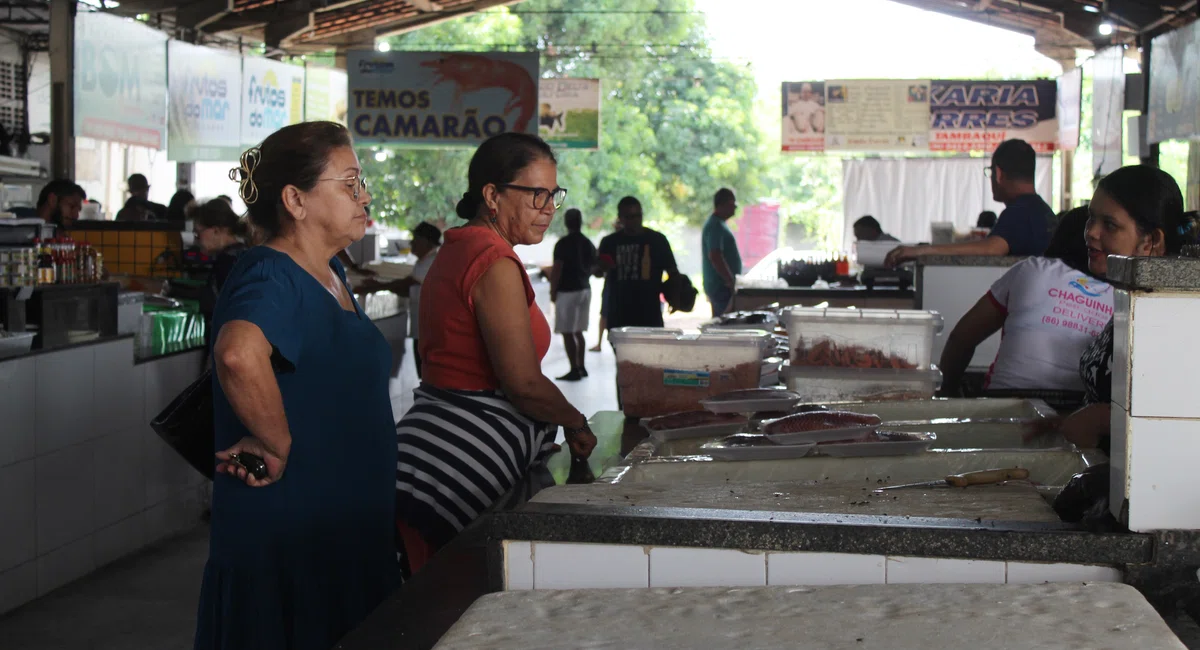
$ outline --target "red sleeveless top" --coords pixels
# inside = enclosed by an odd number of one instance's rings
[[[472,293],[478,281],[495,263],[508,259],[515,263],[523,278],[532,329],[531,334],[540,360],[546,355],[552,338],[549,324],[537,304],[531,283],[522,263],[511,246],[490,228],[466,226],[447,230],[444,235],[444,242],[422,285],[419,309],[419,349],[422,359],[423,380],[439,388],[453,390],[496,390],[500,388],[477,321]]]

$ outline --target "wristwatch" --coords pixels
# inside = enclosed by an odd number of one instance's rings
[[[590,432],[590,427],[585,419],[583,426],[579,427],[563,427],[564,437],[571,437],[584,432]]]

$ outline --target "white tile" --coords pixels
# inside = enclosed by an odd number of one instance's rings
[[[0,571],[4,571],[34,559],[37,555],[36,536],[35,463],[32,459],[23,462],[0,468],[0,552]]]
[[[878,555],[862,555],[833,553],[793,552],[789,553],[770,553],[767,557],[767,584],[773,586],[805,586],[886,584],[886,557]]]
[[[36,417],[36,453],[40,455],[93,438],[94,416],[94,345],[75,348],[36,356],[36,394],[35,399]]]
[[[534,546],[534,585],[536,589],[615,588],[647,588],[649,583],[649,559],[646,550],[640,546],[584,544],[546,543],[536,542]]]
[[[150,545],[172,536],[176,531],[171,516],[170,504],[164,501],[156,505],[151,506],[143,513],[144,524],[145,544]]]
[[[145,526],[145,520],[142,512],[97,531],[93,537],[95,562],[98,568],[137,551],[146,545]]]
[[[146,505],[146,465],[143,460],[143,446],[140,430],[123,430],[95,441],[95,526],[103,527],[143,511]]]
[[[1134,318],[1131,325],[1132,366],[1130,370],[1130,413],[1132,417],[1200,418],[1200,400],[1196,400],[1192,379],[1196,367],[1200,366],[1200,350],[1185,343],[1194,339],[1195,323],[1200,322],[1200,299],[1189,297],[1185,294],[1141,295],[1134,296]]]
[[[528,590],[534,588],[534,565],[532,544],[527,541],[505,541],[503,545],[505,562],[505,590]]]
[[[3,433],[0,437],[0,467],[31,458],[35,455],[36,365],[36,356],[21,359],[0,361],[0,415],[3,419]]]
[[[0,615],[27,603],[37,598],[37,564],[34,560],[0,573]]]
[[[89,536],[66,545],[39,557],[37,561],[37,575],[38,597],[42,596],[95,570],[93,539]]]
[[[1113,403],[1110,410],[1110,433],[1111,437],[1110,456],[1110,471],[1109,502],[1110,512],[1120,520],[1122,510],[1129,494],[1128,472],[1129,462],[1128,454],[1129,450],[1128,430],[1129,420],[1129,413]]]
[[[140,441],[144,463],[145,493],[145,505],[149,506],[161,503],[187,487],[193,482],[192,478],[197,472],[186,463],[179,454],[161,439],[147,424],[139,430],[137,437]]]
[[[1007,562],[1007,583],[1012,584],[1040,584],[1048,582],[1122,582],[1122,572],[1110,566],[1065,564]]]
[[[148,362],[142,365],[145,384],[145,410],[143,414],[143,422],[148,422],[164,408],[185,388],[197,379],[202,371],[202,351],[198,350],[193,352],[185,353]]]
[[[1165,529],[1200,529],[1200,472],[1196,471],[1194,460],[1200,451],[1200,420],[1158,419],[1133,417],[1129,421],[1129,468],[1128,472],[1129,492],[1129,528],[1137,532]]]
[[[95,435],[105,435],[130,429],[140,423],[144,424],[144,392],[145,388],[144,365],[134,365],[133,339],[124,339],[95,346]]]
[[[888,556],[887,561],[887,584],[1004,584],[1006,580],[1006,564],[1002,561],[992,561],[936,558],[894,557]]]
[[[1130,292],[1123,290],[1116,290],[1114,294],[1114,354],[1111,368],[1112,374],[1112,400],[1124,410],[1129,411],[1130,375],[1130,365],[1132,361],[1130,343],[1130,318],[1132,311],[1132,298]]]
[[[83,537],[94,530],[94,493],[95,483],[94,442],[74,446],[36,458],[37,543],[39,556]]]
[[[653,547],[650,551],[650,574],[649,583],[651,588],[670,587],[760,586],[766,586],[766,553],[749,553],[733,549],[666,547]]]

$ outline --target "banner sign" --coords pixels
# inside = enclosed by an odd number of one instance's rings
[[[1147,136],[1151,143],[1174,139],[1192,139],[1200,137],[1200,84],[1195,80],[1200,79],[1200,22],[1194,22],[1186,26],[1153,38],[1152,47],[1148,111]]]
[[[931,151],[991,151],[1003,141],[1014,138],[1027,141],[1038,153],[1053,153],[1058,147],[1058,122],[1055,114],[1057,101],[1057,82],[1053,80],[1015,81],[978,81],[934,80],[931,92],[931,126],[930,147]]]
[[[81,12],[76,15],[74,92],[75,133],[80,136],[156,149],[165,149],[167,130],[167,86],[166,35],[137,21],[99,12]]]
[[[825,149],[848,151],[924,151],[928,149],[930,105],[930,82],[926,80],[831,80],[825,82],[826,131],[825,136]]]
[[[1092,127],[1093,169],[1093,178],[1102,177],[1120,168],[1124,159],[1124,141],[1123,137],[1125,93],[1124,52],[1122,47],[1113,47],[1098,51],[1092,60],[1093,72],[1093,123]]]
[[[197,46],[178,41],[170,41],[168,45],[169,79],[168,160],[182,162],[237,160],[242,150],[241,133],[241,56],[213,48]]]
[[[349,74],[349,126],[357,144],[402,145],[424,147],[474,147],[488,137],[510,131],[538,133],[538,53],[393,52],[383,53],[367,50],[347,52],[347,67]]]
[[[1080,136],[1083,68],[1078,67],[1066,72],[1057,81],[1057,103],[1056,112],[1059,122],[1059,140],[1058,145],[1060,150],[1073,151],[1078,147]]]
[[[825,83],[820,81],[810,82],[783,82],[782,87],[782,151],[824,151],[826,118],[825,107]]]
[[[539,135],[554,147],[577,149],[599,149],[601,84],[599,79],[573,79],[558,78],[539,80]]]
[[[269,135],[285,126],[303,121],[304,79],[304,68],[258,57],[247,57],[243,59],[242,84],[242,107],[241,134],[242,144],[246,146],[257,146]]]
[[[338,69],[316,66],[306,67],[304,113],[306,121],[333,121],[345,125],[347,121],[347,76],[345,72]]]

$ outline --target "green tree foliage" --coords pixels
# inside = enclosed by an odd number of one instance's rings
[[[699,223],[710,214],[712,193],[720,186],[732,187],[748,201],[766,194],[767,165],[762,158],[763,135],[755,120],[756,83],[746,68],[713,59],[705,43],[705,19],[688,0],[599,0],[587,3],[585,12],[573,0],[528,0],[507,10],[492,10],[420,30],[390,40],[396,50],[530,50],[540,50],[543,77],[602,78],[601,145],[600,151],[559,151],[559,184],[569,190],[567,205],[582,209],[592,230],[609,230],[620,198],[631,194],[642,200],[648,219],[665,225],[674,222]],[[470,150],[390,150],[377,162],[375,148],[359,151],[366,172],[373,182],[374,217],[401,227],[423,220],[452,222],[454,205],[465,189]]]

